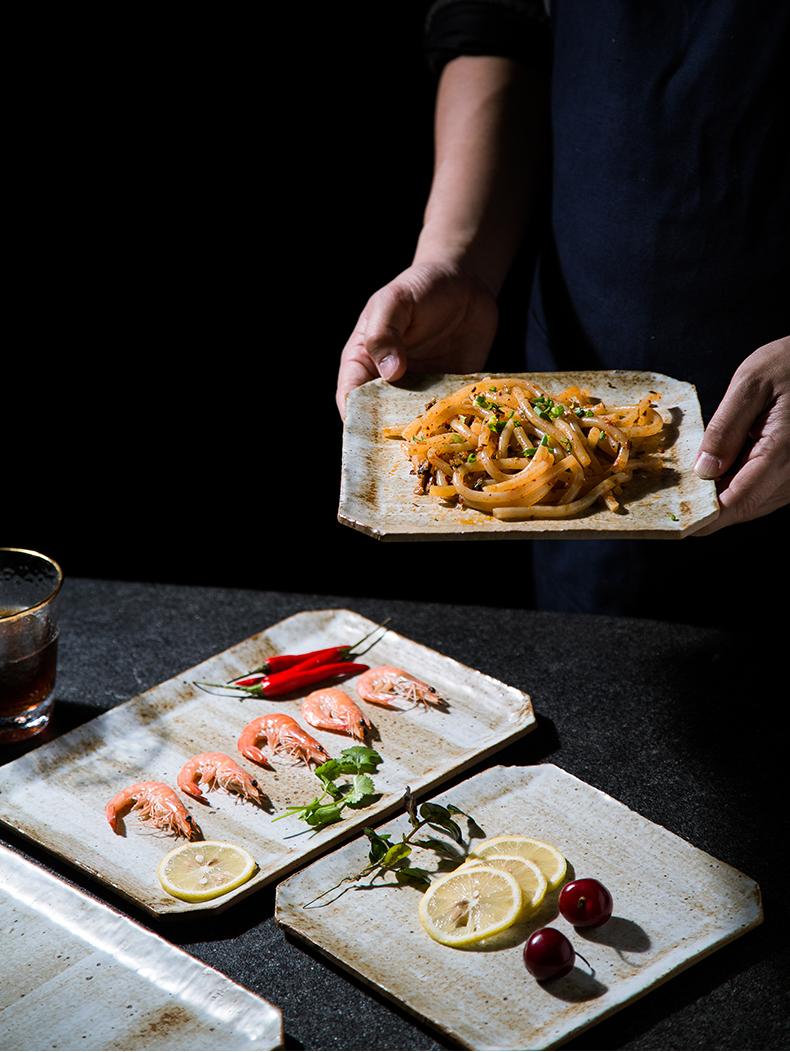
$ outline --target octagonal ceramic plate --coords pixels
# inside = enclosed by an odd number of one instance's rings
[[[220,910],[309,861],[347,837],[400,809],[407,785],[415,792],[425,792],[534,729],[536,722],[530,698],[526,694],[387,629],[364,655],[365,664],[403,667],[436,687],[448,701],[443,707],[400,704],[392,708],[360,702],[373,725],[368,741],[383,759],[374,776],[375,795],[369,804],[345,811],[341,821],[315,831],[286,809],[306,805],[321,792],[321,783],[305,765],[263,749],[272,761],[270,770],[241,757],[236,744],[244,727],[262,714],[279,712],[294,717],[302,726],[301,701],[318,684],[272,699],[233,696],[223,688],[208,693],[196,683],[228,683],[277,653],[299,653],[352,643],[377,627],[372,622],[349,610],[318,610],[296,614],[0,768],[0,821],[155,915]],[[260,808],[219,790],[208,792],[203,803],[182,796],[205,839],[230,841],[247,849],[257,862],[259,872],[239,888],[202,904],[172,898],[162,889],[156,873],[161,860],[177,841],[138,822],[133,813],[120,820],[115,834],[105,818],[105,803],[124,787],[143,781],[161,781],[174,788],[182,765],[195,754],[217,751],[228,753],[259,781],[271,804]],[[332,731],[308,729],[333,758],[355,743],[353,738]],[[356,676],[334,683],[355,697]]]
[[[398,884],[392,875],[340,884],[368,864],[368,838],[358,838],[284,881],[278,888],[276,917],[280,924],[409,1012],[446,1033],[463,1048],[517,1050],[555,1048],[762,922],[760,891],[756,882],[552,764],[530,767],[492,767],[433,798],[436,803],[455,806],[475,820],[474,837],[521,833],[553,844],[566,856],[568,877],[596,877],[610,889],[614,902],[613,917],[597,930],[575,930],[557,911],[558,888],[526,922],[465,950],[437,944],[422,928],[418,914],[421,891]],[[545,925],[560,929],[583,957],[566,977],[540,984],[526,972],[522,948],[532,932]],[[408,862],[434,874],[447,865],[444,856],[418,848]],[[404,815],[380,829],[395,844],[411,829]],[[466,847],[480,841],[469,836]]]

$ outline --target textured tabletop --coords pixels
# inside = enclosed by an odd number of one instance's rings
[[[396,631],[530,694],[538,719],[537,729],[487,762],[508,765],[552,763],[759,882],[763,896],[765,923],[564,1046],[582,1049],[779,1049],[788,1047],[789,925],[784,879],[788,858],[778,816],[788,716],[772,702],[770,650],[758,623],[749,634],[639,620],[373,599],[72,579],[64,585],[56,716],[50,736],[60,734],[299,611],[347,607],[377,622],[389,616]],[[451,1045],[283,934],[274,921],[274,888],[267,888],[217,916],[155,922],[18,836],[4,830],[2,841],[151,929],[282,1009],[287,1049],[442,1049]],[[0,749],[1,764],[20,756],[21,747]]]

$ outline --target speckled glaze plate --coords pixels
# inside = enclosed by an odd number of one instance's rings
[[[363,657],[368,666],[391,665],[404,669],[436,687],[449,700],[445,711],[430,706],[395,709],[360,703],[374,725],[370,743],[384,759],[373,779],[379,798],[373,805],[344,812],[350,816],[316,833],[293,815],[274,821],[289,806],[307,804],[321,791],[318,779],[303,765],[273,757],[273,772],[240,757],[236,745],[244,725],[267,712],[284,712],[302,724],[301,700],[313,687],[272,700],[208,694],[195,683],[228,683],[277,653],[301,653],[336,645],[350,645],[377,626],[348,609],[299,613],[0,768],[0,821],[156,916],[202,910],[220,910],[318,856],[328,848],[400,809],[405,788],[425,792],[534,729],[536,719],[528,695],[387,629]],[[258,864],[258,873],[236,890],[204,903],[188,903],[165,894],[157,877],[159,862],[178,841],[139,823],[133,814],[118,824],[122,835],[113,833],[104,815],[105,803],[126,786],[143,781],[161,781],[175,788],[178,773],[190,757],[210,750],[228,753],[256,778],[272,802],[269,811],[219,791],[209,793],[205,805],[181,796],[206,839],[228,841],[246,847]],[[355,742],[345,735],[308,728],[333,757]],[[355,698],[356,677],[336,683]]]
[[[432,540],[533,537],[595,539],[610,537],[681,539],[715,519],[719,513],[715,482],[698,478],[692,467],[705,430],[695,386],[654,372],[594,371],[574,373],[490,374],[412,376],[393,384],[377,379],[358,388],[347,397],[338,521],[381,540]],[[403,425],[424,412],[426,403],[490,375],[527,377],[554,394],[575,383],[587,388],[609,405],[637,402],[646,392],[655,391],[663,395],[657,406],[666,424],[660,440],[664,468],[659,472],[638,472],[623,492],[620,511],[613,513],[601,505],[592,508],[569,520],[500,521],[482,512],[415,495],[410,466],[402,451],[402,440],[382,437],[383,427]]]
[[[282,1047],[283,1031],[281,1011],[142,927],[8,849],[0,845],[0,925],[4,966],[0,994],[0,1047],[10,1049],[207,1049],[274,1049]]]
[[[447,948],[429,938],[417,915],[421,892],[388,879],[349,884],[346,892],[316,898],[368,864],[368,838],[356,839],[281,883],[277,891],[276,918],[283,927],[418,1018],[438,1028],[466,1049],[554,1049],[763,921],[759,887],[754,881],[552,764],[524,768],[492,767],[434,798],[438,804],[453,804],[472,817],[487,838],[504,833],[530,835],[558,846],[569,862],[568,879],[591,876],[603,881],[614,897],[614,915],[598,930],[575,930],[557,913],[558,890],[550,894],[535,915],[519,925],[470,949]],[[539,984],[524,970],[523,947],[531,932],[548,925],[564,932],[591,967],[578,959],[569,976]],[[409,861],[436,873],[438,855],[417,849]],[[403,815],[384,827],[395,844],[410,827]]]

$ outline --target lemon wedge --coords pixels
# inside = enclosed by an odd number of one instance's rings
[[[426,932],[440,944],[455,947],[464,947],[477,943],[506,929],[519,920],[523,905],[522,891],[516,878],[505,870],[482,864],[467,868],[463,866],[435,881],[422,897],[419,907],[419,917]]]
[[[530,837],[514,835],[501,835],[481,842],[469,854],[469,859],[478,859],[487,860],[490,855],[504,855],[524,858],[536,864],[545,876],[547,884],[547,891],[552,891],[561,883],[567,871],[567,863],[561,852],[552,845]]]
[[[485,860],[473,858],[466,860],[460,868],[467,868],[484,865],[509,872],[518,882],[522,892],[523,901],[520,919],[532,912],[538,907],[543,900],[547,892],[548,886],[546,877],[536,863],[527,858],[522,856],[499,854],[486,855]]]
[[[197,841],[186,843],[170,851],[163,859],[158,868],[159,879],[164,889],[173,896],[191,902],[206,901],[220,896],[244,884],[258,869],[253,857],[243,848],[230,843],[218,841]]]

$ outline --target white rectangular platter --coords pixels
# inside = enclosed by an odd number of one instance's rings
[[[379,799],[368,807],[343,811],[348,817],[316,833],[293,815],[274,821],[289,806],[307,805],[320,791],[320,781],[303,765],[273,757],[273,772],[243,759],[236,749],[244,725],[267,712],[291,714],[335,757],[355,742],[346,735],[308,728],[301,716],[301,701],[314,687],[274,699],[228,697],[205,692],[196,682],[223,683],[239,677],[275,653],[302,653],[325,647],[352,644],[377,626],[347,609],[299,613],[0,768],[0,820],[156,916],[205,909],[219,910],[309,861],[339,841],[399,809],[406,787],[423,793],[534,728],[535,718],[529,696],[389,630],[364,654],[364,664],[398,666],[434,686],[449,699],[446,712],[434,707],[392,709],[360,703],[373,722],[371,744],[384,759],[373,779]],[[177,841],[137,822],[133,814],[123,821],[123,835],[114,834],[104,816],[105,803],[126,786],[143,781],[162,781],[174,788],[182,765],[193,756],[208,751],[226,752],[257,779],[272,802],[271,812],[220,791],[208,793],[208,805],[183,798],[206,840],[224,840],[246,847],[258,864],[258,873],[241,887],[207,903],[190,904],[164,893],[157,876],[158,863]],[[355,698],[356,677],[337,683]]]
[[[0,993],[0,1047],[8,1049],[190,1049],[275,1049],[282,1046],[283,1032],[281,1011],[145,929],[0,845],[0,929],[3,933]]]
[[[442,805],[453,804],[472,817],[487,837],[519,833],[555,844],[569,863],[568,877],[596,877],[614,896],[614,914],[606,924],[586,935],[572,928],[557,912],[558,888],[526,922],[471,949],[448,948],[430,939],[417,916],[421,892],[383,877],[361,892],[351,883],[347,892],[311,901],[368,864],[368,838],[351,842],[284,881],[277,889],[276,919],[282,926],[412,1013],[470,1049],[543,1049],[557,1047],[762,921],[759,887],[753,881],[552,764],[526,768],[493,767],[433,798]],[[526,971],[521,954],[531,932],[546,925],[562,930],[594,971],[578,960],[568,977],[539,984]],[[405,815],[384,826],[395,844],[410,827]],[[436,871],[437,856],[423,849],[409,862]]]
[[[436,375],[410,376],[393,384],[380,380],[368,382],[348,395],[344,430],[340,497],[338,521],[381,540],[431,540],[538,537],[599,539],[609,537],[680,539],[715,519],[719,512],[715,482],[700,479],[692,469],[705,430],[695,386],[655,372],[591,371],[574,373]],[[666,424],[660,440],[664,470],[639,472],[623,491],[621,510],[615,513],[597,505],[573,519],[502,521],[479,511],[414,494],[415,480],[399,439],[383,438],[382,428],[403,425],[420,415],[430,400],[445,397],[464,385],[489,376],[525,376],[554,395],[575,382],[598,396],[607,404],[632,404],[651,390],[663,395],[657,407]]]

